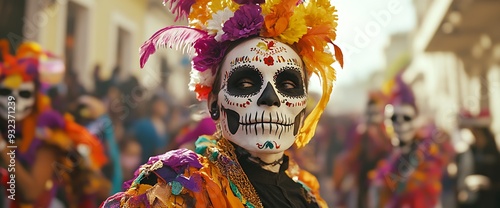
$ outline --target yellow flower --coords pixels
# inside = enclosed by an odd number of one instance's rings
[[[206,21],[211,18],[212,14],[209,10],[207,5],[209,1],[210,0],[198,0],[192,5],[191,10],[191,11],[188,17],[189,21],[189,25],[196,28],[201,29],[201,25],[205,25]]]
[[[22,76],[20,74],[16,74],[16,75],[7,76],[4,80],[2,84],[5,86],[9,88],[14,89],[18,88],[23,82]]]
[[[271,11],[274,6],[279,3],[280,3],[280,0],[266,0],[264,4],[261,5],[262,11],[262,13],[264,16],[271,13],[273,11]]]
[[[196,28],[200,29],[204,29],[204,24],[205,26],[208,20],[212,19],[212,15],[218,12],[227,8],[234,12],[239,8],[239,5],[230,0],[213,1],[207,0],[197,0],[191,8],[191,11],[189,15],[189,25]]]
[[[211,1],[210,5],[209,3],[210,10],[214,13],[227,8],[234,12],[239,8],[239,4],[236,3],[232,0],[222,0],[218,1]]]
[[[279,40],[288,44],[293,44],[299,41],[299,40],[303,35],[307,33],[307,28],[305,18],[304,20],[305,14],[305,8],[301,3],[295,10],[292,16],[290,17],[288,25],[286,29],[279,36]]]
[[[306,24],[311,30],[315,30],[315,28],[322,28],[324,34],[327,34],[327,38],[331,39],[331,41],[335,40],[336,35],[335,33],[335,29],[337,25],[338,16],[337,16],[335,7],[330,5],[329,1],[321,0],[313,0],[306,5],[305,12],[305,16]],[[326,44],[330,41],[322,41]]]

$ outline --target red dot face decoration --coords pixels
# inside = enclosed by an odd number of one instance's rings
[[[220,123],[224,137],[249,151],[276,153],[286,150],[294,143],[304,117],[307,97],[306,87],[304,83],[304,67],[300,58],[296,52],[286,44],[267,38],[254,38],[241,43],[228,53],[221,67],[221,89],[218,95],[218,102],[221,112]]]

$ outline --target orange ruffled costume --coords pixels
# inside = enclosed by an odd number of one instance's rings
[[[16,159],[20,160],[20,165],[29,170],[35,164],[38,150],[44,147],[50,148],[56,156],[56,163],[46,168],[53,168],[54,174],[53,178],[46,182],[44,192],[32,202],[23,202],[22,197],[10,203],[10,207],[48,207],[60,186],[65,186],[66,191],[70,190],[67,197],[72,198],[68,201],[72,207],[89,207],[89,200],[82,198],[82,194],[86,195],[97,192],[95,177],[89,176],[89,172],[96,173],[107,161],[102,144],[83,127],[73,121],[73,119],[69,114],[63,115],[51,109],[50,99],[40,91],[40,84],[46,84],[39,80],[40,59],[45,53],[38,44],[31,42],[22,43],[15,56],[8,53],[8,43],[4,40],[0,40],[0,49],[2,53],[4,62],[0,63],[0,80],[4,85],[8,85],[14,89],[22,83],[31,82],[37,84],[37,91],[33,93],[35,97],[35,105],[32,112],[23,119],[15,123],[16,144],[18,148],[16,152]],[[1,130],[3,139],[7,138],[6,131]],[[87,151],[85,155],[80,155],[78,149]],[[85,184],[79,183],[78,179],[84,179]],[[72,204],[76,201],[80,201],[78,205]]]
[[[52,179],[53,186],[48,188],[34,203],[27,204],[20,201],[13,201],[10,207],[41,207],[48,206],[58,186],[69,186],[70,180],[75,180],[75,176],[73,170],[83,167],[87,168],[93,171],[98,171],[107,161],[102,144],[83,127],[73,121],[72,117],[68,114],[63,116],[49,108],[49,99],[44,95],[38,93],[38,100],[37,113],[33,113],[23,120],[21,129],[23,137],[18,139],[20,140],[19,151],[17,155],[21,162],[29,167],[34,163],[36,152],[40,147],[49,145],[58,149],[64,155],[58,154],[57,165],[54,167],[55,175],[61,177],[62,181],[56,179]],[[51,127],[45,126],[39,122],[41,115],[44,119],[62,119],[64,126],[56,127]],[[75,162],[75,151],[79,145],[84,145],[89,150],[88,154],[88,158],[78,157],[79,160]],[[97,181],[91,180],[87,187],[79,187],[83,189],[87,188],[85,192],[96,193],[95,184]],[[81,207],[88,207],[89,204],[84,203],[76,206]],[[38,129],[45,129],[42,134],[36,133]],[[74,195],[70,197],[82,197]],[[89,159],[86,161],[82,160]]]
[[[161,155],[153,157],[135,173],[136,178],[125,184],[127,191],[115,194],[102,203],[102,207],[108,208],[121,207],[195,207],[199,208],[212,207],[220,208],[229,207],[260,207],[245,195],[247,187],[232,180],[224,171],[229,171],[239,164],[230,158],[224,148],[220,148],[220,142],[211,136],[201,136],[196,143],[196,153],[186,149],[173,150]],[[302,184],[309,193],[314,196],[320,207],[327,207],[326,203],[319,195],[319,183],[313,175],[303,170],[299,169],[297,165],[291,163],[287,171],[288,175],[298,183]]]

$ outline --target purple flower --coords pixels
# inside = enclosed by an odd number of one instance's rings
[[[122,198],[126,196],[125,192],[119,192],[111,196],[104,201],[101,205],[102,208],[116,208],[120,207],[121,201]]]
[[[224,23],[223,29],[224,33],[221,39],[223,41],[229,40],[233,41],[241,38],[245,38],[250,36],[259,34],[263,23],[264,19],[261,14],[261,7],[257,5],[247,4],[241,6],[229,20]]]
[[[144,205],[145,208],[151,208],[151,206],[150,201],[149,201],[146,193],[144,193],[139,195],[131,197],[128,199],[127,204],[129,204],[133,207],[139,207],[140,205]]]
[[[179,149],[175,150],[172,150],[164,154],[152,157],[150,157],[147,163],[148,164],[153,164],[157,161],[159,160],[165,165],[172,168],[173,169],[178,173],[179,173],[183,172],[184,168],[189,167],[201,168],[202,166],[198,159],[198,155],[194,152],[186,149]]]
[[[131,186],[133,182],[137,176],[134,177],[134,178],[124,182],[122,185],[122,190],[128,190]]]
[[[65,122],[63,116],[59,113],[55,111],[51,110],[47,110],[49,111],[45,111],[38,116],[37,128],[38,127],[58,128],[64,128]]]
[[[202,176],[197,172],[195,172],[188,178],[184,176],[180,175],[180,176],[176,178],[177,183],[178,182],[184,187],[192,191],[196,191],[194,192],[200,191],[201,187],[201,184],[203,184]]]
[[[232,0],[235,2],[241,5],[246,4],[262,4],[266,1],[264,0]]]
[[[197,70],[202,72],[210,68],[214,74],[215,72],[215,68],[222,60],[228,47],[228,43],[220,43],[216,41],[212,36],[208,38],[202,38],[195,42],[194,47],[197,55],[193,59],[193,67]]]

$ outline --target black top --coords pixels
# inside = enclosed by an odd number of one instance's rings
[[[302,185],[293,181],[285,172],[288,168],[289,158],[285,154],[283,162],[278,173],[276,173],[263,169],[260,165],[248,160],[248,157],[240,157],[239,161],[244,171],[257,192],[262,203],[265,208],[290,208],[319,207],[315,200],[314,196],[305,190]]]

